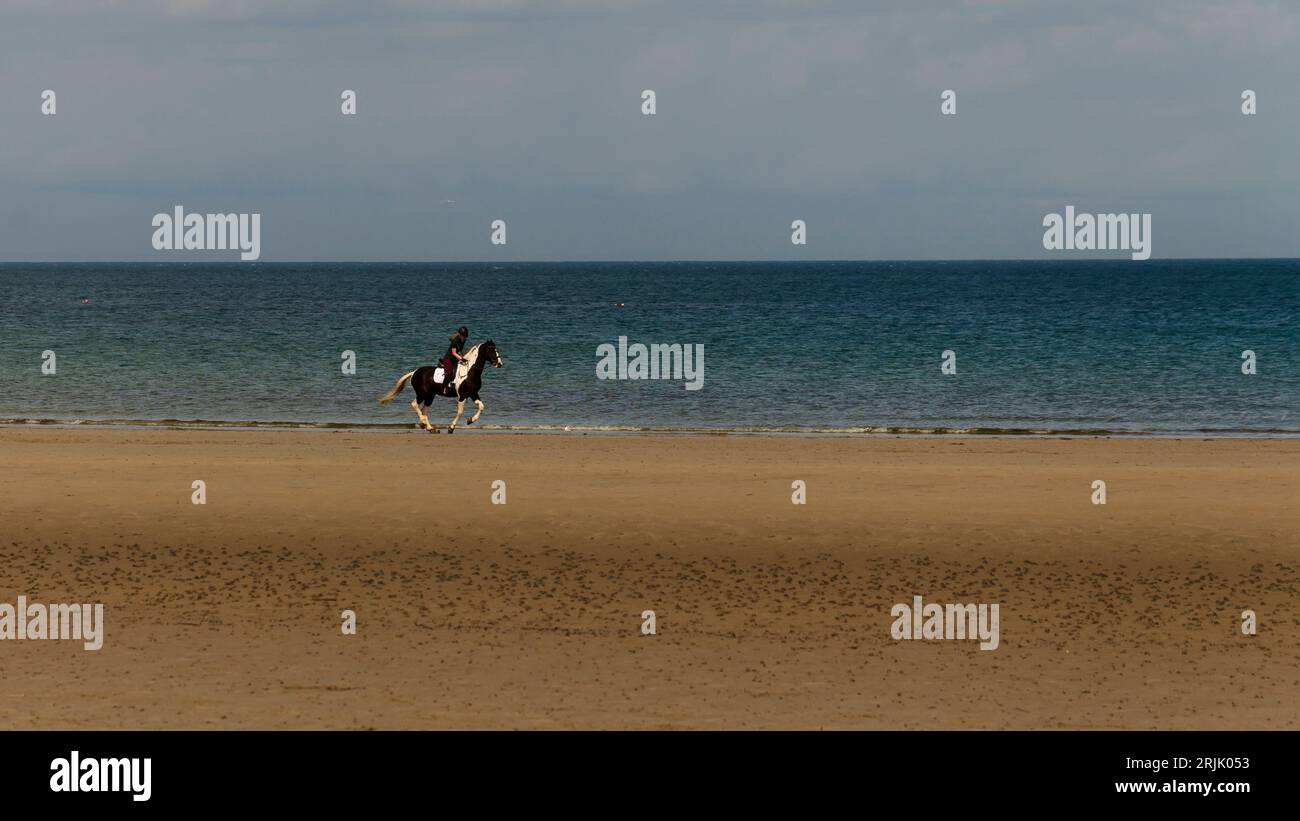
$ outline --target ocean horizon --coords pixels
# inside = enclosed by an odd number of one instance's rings
[[[410,391],[387,407],[376,402],[403,373],[438,360],[456,326],[469,325],[472,344],[494,338],[506,365],[484,376],[484,428],[499,430],[648,431],[1300,436],[1300,259],[1087,260],[523,262],[130,262],[0,263],[0,423],[392,428],[414,426]],[[622,339],[629,344],[702,346],[703,377],[698,389],[687,389],[683,379],[598,379],[599,350]],[[455,404],[438,398],[429,414],[435,424],[450,420]],[[355,354],[355,374],[344,373],[345,351]],[[56,357],[55,373],[42,373],[47,351]],[[1242,373],[1246,351],[1253,352],[1254,374]]]

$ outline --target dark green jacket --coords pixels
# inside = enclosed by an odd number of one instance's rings
[[[449,339],[450,344],[445,356],[454,360],[453,352],[458,353],[463,355],[466,340],[458,334],[454,334]]]

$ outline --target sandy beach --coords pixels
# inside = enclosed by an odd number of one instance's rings
[[[1,641],[0,728],[1298,728],[1300,718],[1300,440],[630,436],[159,430],[0,428],[0,601],[104,602],[104,647],[90,652],[74,641]],[[999,603],[1000,646],[983,652],[975,641],[902,641],[891,638],[891,608],[918,595],[934,602]],[[1241,635],[1241,612],[1258,613],[1258,636]],[[357,613],[356,636],[339,629],[345,608]],[[807,504],[791,503],[794,480],[806,482]],[[641,634],[645,610],[655,610],[657,634]],[[1091,503],[1097,479],[1107,482],[1107,504]],[[191,503],[195,479],[206,484],[206,505]],[[493,504],[493,482],[505,482],[506,504]]]

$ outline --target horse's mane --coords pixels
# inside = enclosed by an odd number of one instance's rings
[[[469,349],[466,354],[466,358],[471,360],[469,367],[470,371],[478,365],[480,360],[479,353],[479,349],[487,340],[485,342],[476,344]]]

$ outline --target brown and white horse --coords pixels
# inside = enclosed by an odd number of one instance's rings
[[[436,395],[457,399],[456,413],[448,429],[448,433],[454,433],[463,412],[465,400],[469,399],[474,401],[478,411],[466,422],[472,425],[483,413],[484,405],[479,396],[484,368],[489,362],[498,368],[503,367],[503,362],[493,340],[489,339],[471,348],[458,366],[454,379],[445,379],[441,385],[434,381],[436,366],[423,366],[402,376],[391,391],[378,401],[385,405],[398,396],[409,382],[415,391],[417,398],[410,403],[419,417],[420,427],[434,434],[438,430],[428,421],[427,410]]]

